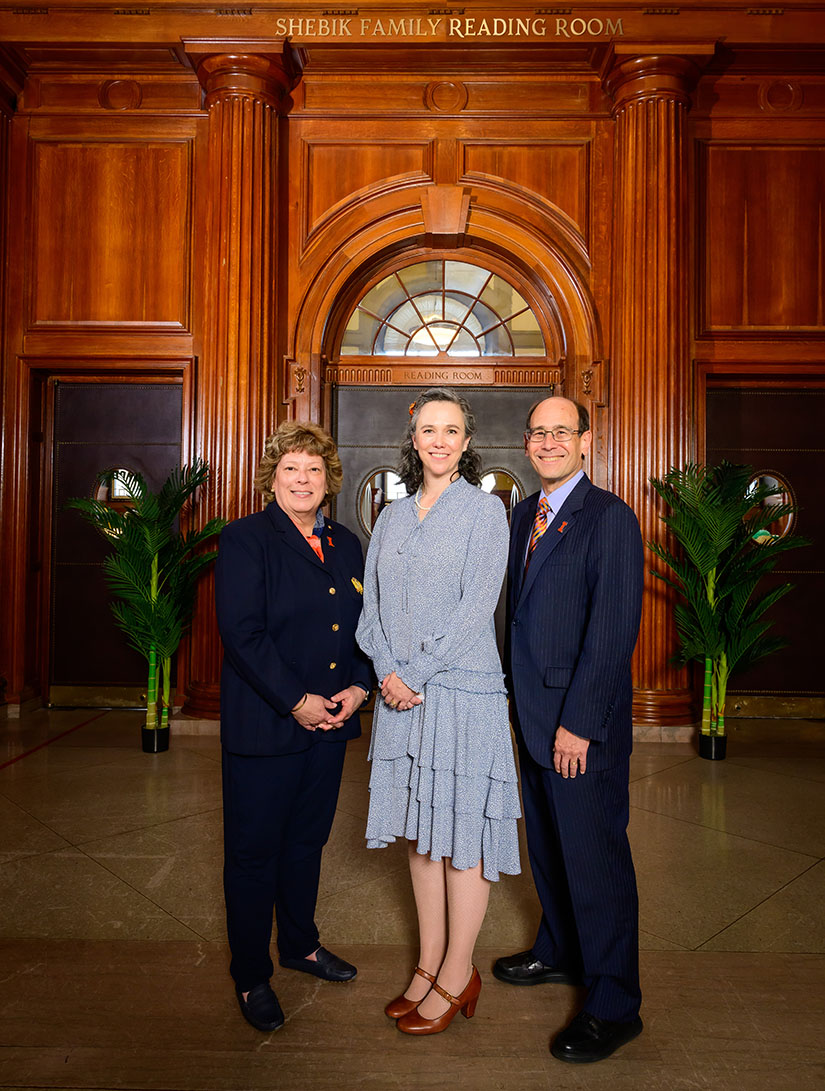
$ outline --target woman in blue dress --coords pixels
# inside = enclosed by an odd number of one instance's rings
[[[383,847],[403,836],[409,843],[409,863],[419,923],[420,947],[418,964],[407,989],[384,1009],[405,1034],[433,1034],[445,1029],[460,1009],[467,1018],[473,1015],[482,983],[471,958],[486,910],[491,883],[502,873],[519,873],[517,822],[520,812],[504,681],[495,636],[494,615],[507,563],[508,525],[502,501],[480,489],[480,458],[471,445],[476,423],[465,399],[449,389],[432,389],[422,393],[412,407],[408,433],[402,445],[399,472],[409,494],[384,508],[376,523],[367,555],[363,610],[355,637],[372,660],[380,683],[371,744],[370,807],[366,834],[368,847]]]

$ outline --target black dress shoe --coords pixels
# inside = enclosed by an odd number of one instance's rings
[[[236,986],[236,993],[241,1011],[247,1021],[258,1030],[269,1032],[279,1029],[284,1024],[285,1018],[276,996],[269,983],[265,982],[248,991],[247,998],[243,998],[243,991]]]
[[[571,1063],[588,1063],[603,1060],[620,1047],[639,1035],[643,1028],[642,1020],[638,1017],[630,1022],[615,1022],[600,1019],[583,1010],[577,1014],[565,1030],[557,1036],[551,1047],[551,1054],[558,1059]]]
[[[567,971],[546,965],[534,956],[533,952],[530,950],[510,956],[500,958],[494,963],[493,974],[497,979],[510,984],[521,985],[532,985],[544,983],[571,984],[575,985],[580,984],[580,979]]]
[[[327,950],[323,947],[319,947],[315,953],[315,960],[304,958],[295,959],[283,958],[279,959],[280,966],[301,971],[329,981],[347,981],[353,979],[357,973],[357,968]]]

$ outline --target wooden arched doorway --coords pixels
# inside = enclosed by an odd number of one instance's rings
[[[512,284],[513,271],[493,257],[464,248],[400,252],[362,278],[358,294],[349,293],[336,303],[328,328],[330,354],[325,359],[322,392],[322,416],[336,437],[345,472],[344,485],[336,503],[335,516],[358,532],[366,544],[379,509],[393,499],[399,485],[394,473],[400,441],[408,419],[409,407],[422,387],[441,386],[462,387],[477,419],[476,446],[483,460],[483,487],[498,493],[507,507],[533,490],[533,479],[523,454],[521,435],[530,404],[561,385],[566,335],[555,308],[543,308],[528,286]]]
[[[604,378],[601,363],[601,334],[588,283],[589,267],[584,240],[566,215],[546,201],[497,183],[470,187],[431,185],[399,188],[340,214],[319,230],[308,257],[307,288],[294,310],[296,317],[285,375],[290,415],[321,419],[346,445],[351,412],[353,436],[364,448],[377,442],[385,460],[396,446],[404,422],[397,409],[409,404],[411,391],[436,384],[468,387],[481,414],[479,441],[489,437],[491,466],[506,456],[528,489],[533,489],[520,444],[525,410],[533,400],[552,389],[580,399],[591,408],[597,440],[590,472],[597,481],[605,482],[607,465]],[[346,326],[362,299],[400,271],[433,263],[474,268],[508,286],[534,318],[539,348],[514,347],[508,352],[485,348],[417,354],[396,344],[378,352],[353,345]],[[352,478],[367,473],[362,459],[353,461]]]
[[[604,401],[601,328],[590,286],[590,263],[585,239],[567,215],[546,200],[499,180],[496,184],[460,185],[401,185],[387,192],[363,195],[363,199],[328,218],[313,234],[291,285],[300,297],[288,300],[289,325],[284,394],[291,416],[321,418],[323,385],[338,378],[326,369],[336,363],[344,323],[362,293],[392,270],[433,257],[473,262],[491,269],[515,288],[528,302],[545,332],[546,351],[541,364],[559,370],[559,380],[568,394],[579,396],[595,409]],[[510,372],[500,382],[512,379]]]

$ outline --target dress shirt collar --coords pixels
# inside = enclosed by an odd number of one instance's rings
[[[549,494],[542,489],[541,495],[546,497],[549,506],[548,521],[557,515],[564,503],[584,475],[584,470],[579,470],[573,477]]]

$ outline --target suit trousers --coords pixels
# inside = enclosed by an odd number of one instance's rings
[[[314,920],[323,847],[328,839],[336,808],[347,742],[320,742],[301,752],[278,756],[238,755],[223,749],[224,881],[228,936],[231,952],[230,974],[243,992],[269,980],[274,970],[270,952],[274,908],[279,952],[281,958],[305,958],[318,947],[319,934]]]
[[[641,1001],[638,965],[638,899],[634,869],[626,830],[629,816],[629,760],[605,770],[588,771],[566,779],[552,769],[540,767],[522,747],[520,763],[528,849],[533,876],[543,912],[533,950],[539,960],[581,976],[588,993],[584,1009],[600,1019],[629,1022],[638,1015]]]

